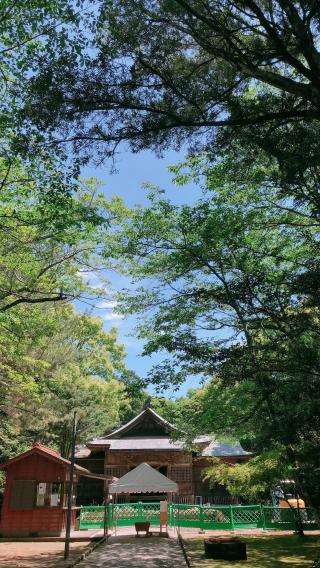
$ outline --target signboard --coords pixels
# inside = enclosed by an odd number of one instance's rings
[[[162,525],[167,526],[168,520],[168,507],[167,509],[168,504],[167,501],[160,501],[160,532],[162,532]]]
[[[167,511],[167,501],[160,501],[160,512],[166,513]]]

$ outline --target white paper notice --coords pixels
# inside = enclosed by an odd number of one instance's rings
[[[58,506],[59,504],[59,494],[52,494],[50,498],[50,506]]]
[[[46,491],[46,483],[39,483],[38,486],[38,495],[45,495]]]
[[[45,503],[44,498],[45,500],[45,496],[43,495],[37,495],[36,504],[37,507],[44,507]]]

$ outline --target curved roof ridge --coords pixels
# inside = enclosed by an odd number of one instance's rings
[[[176,429],[173,425],[158,414],[151,408],[148,407],[141,412],[136,416],[128,422],[120,427],[109,434],[104,436],[103,439],[108,439],[113,438],[117,436],[122,433],[126,432],[136,425],[136,424],[140,422],[143,417],[148,414],[151,414],[152,417],[156,419],[157,422],[170,429],[174,430]]]

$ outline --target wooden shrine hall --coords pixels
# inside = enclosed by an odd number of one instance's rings
[[[96,474],[103,474],[111,481],[104,481],[100,479],[81,478],[78,487],[77,505],[102,504],[104,497],[108,495],[108,485],[113,479],[121,477],[143,462],[148,464],[178,484],[178,500],[183,503],[205,503],[209,502],[222,505],[236,503],[237,499],[231,498],[223,487],[216,487],[211,490],[201,475],[202,471],[210,465],[209,458],[218,457],[225,462],[234,463],[248,460],[252,454],[244,450],[239,442],[233,445],[213,441],[210,436],[200,436],[194,440],[194,451],[187,451],[182,442],[170,438],[175,427],[150,408],[146,408],[132,420],[104,437],[93,439],[84,446],[77,448],[76,459],[77,464]],[[122,500],[141,501],[160,501],[164,499],[164,494],[144,494],[124,495]]]

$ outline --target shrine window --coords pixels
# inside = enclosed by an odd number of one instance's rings
[[[180,467],[172,467],[171,472],[171,476],[170,474],[171,479],[177,482],[190,482],[192,481],[191,474],[191,470],[190,468]]]
[[[33,509],[35,504],[36,486],[37,482],[34,480],[13,480],[11,491],[10,500],[9,506],[10,510],[28,510]]]
[[[62,484],[59,482],[38,482],[36,489],[36,507],[56,507],[60,506],[61,502],[62,494]]]
[[[126,474],[128,472],[128,468],[120,466],[106,466],[105,469],[105,475],[112,477],[116,477],[119,478]],[[134,465],[132,469],[134,469],[135,466]]]

